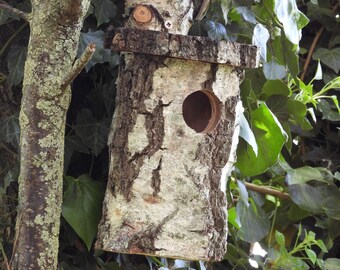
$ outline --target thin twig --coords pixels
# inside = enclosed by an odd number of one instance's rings
[[[306,75],[307,70],[311,60],[317,43],[323,32],[325,28],[323,25],[319,30],[314,38],[314,39],[309,50],[306,61],[303,68],[303,73],[301,75],[301,81],[303,81]]]
[[[205,15],[207,11],[211,0],[203,0],[199,11],[195,18],[195,20],[202,20]]]
[[[8,11],[16,15],[20,18],[26,21],[30,20],[28,19],[28,15],[27,13],[13,7],[9,5],[2,1],[1,1],[0,5],[0,9],[3,9]]]
[[[66,88],[77,76],[91,59],[96,49],[96,45],[93,43],[89,43],[84,52],[81,56],[74,64],[70,72],[65,76],[64,81],[61,87],[64,88]]]
[[[247,189],[264,194],[266,194],[274,196],[284,200],[291,200],[290,194],[280,191],[267,187],[260,186],[250,183],[246,182],[244,183]]]
[[[325,28],[323,25],[319,30],[314,38],[313,42],[312,43],[307,56],[306,61],[303,68],[303,72],[301,75],[301,81],[303,81],[306,75],[308,67],[311,61],[312,57],[313,54],[318,41],[320,38],[322,34],[325,29]],[[332,9],[332,13],[334,13],[337,9],[339,5],[340,4],[336,4]]]

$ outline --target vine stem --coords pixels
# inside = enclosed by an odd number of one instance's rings
[[[325,28],[323,25],[319,30],[314,38],[314,39],[309,50],[306,61],[303,68],[303,72],[301,75],[301,81],[303,81],[306,75],[308,67],[311,61],[316,45],[325,29]],[[340,4],[336,4],[332,9],[332,13],[334,13],[338,7],[339,5]]]
[[[272,189],[272,188],[260,186],[251,183],[245,182],[244,183],[247,189],[264,194],[266,194],[274,196],[284,200],[291,200],[291,198],[289,194],[281,191]]]
[[[0,9],[3,9],[8,11],[16,15],[20,18],[26,21],[29,21],[28,15],[27,13],[13,7],[7,4],[3,1],[0,1]]]

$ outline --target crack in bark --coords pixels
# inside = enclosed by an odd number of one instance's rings
[[[164,57],[153,57],[135,54],[136,55],[125,56],[129,59],[123,59],[120,71],[116,104],[117,106],[113,123],[116,127],[114,130],[109,142],[111,155],[111,170],[109,179],[112,192],[114,196],[118,193],[122,194],[127,201],[130,201],[133,195],[131,190],[133,185],[134,180],[138,177],[139,172],[144,162],[145,158],[153,156],[158,150],[162,150],[162,146],[164,137],[164,125],[163,108],[171,104],[163,104],[161,99],[152,112],[148,112],[145,107],[144,100],[149,99],[152,92],[152,79],[154,73],[163,62]],[[145,129],[147,132],[148,144],[142,151],[134,153],[129,152],[127,139],[136,123],[136,119],[138,115],[145,115]]]
[[[143,230],[136,234],[130,239],[129,244],[128,250],[131,252],[136,252],[154,253],[154,252],[163,250],[165,249],[157,249],[155,246],[155,241],[157,240],[157,236],[162,232],[162,227],[168,222],[175,217],[179,210],[177,207],[173,212],[168,215],[156,225],[154,224],[149,225],[145,230]]]

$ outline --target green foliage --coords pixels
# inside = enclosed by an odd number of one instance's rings
[[[214,39],[256,44],[260,48],[261,64],[259,68],[247,70],[241,87],[241,96],[245,111],[240,120],[240,142],[238,146],[236,167],[228,182],[228,218],[229,230],[228,251],[223,261],[213,265],[214,269],[250,269],[249,258],[253,259],[264,269],[339,269],[340,223],[340,212],[339,169],[340,135],[339,131],[340,111],[338,101],[340,85],[340,45],[339,19],[334,15],[339,9],[337,0],[318,1],[272,0],[214,0],[211,4],[205,18],[195,23],[190,34],[204,35]],[[122,3],[110,0],[93,0],[85,21],[78,50],[78,58],[89,43],[95,43],[97,48],[95,55],[73,84],[73,99],[68,113],[65,143],[65,181],[63,211],[64,220],[61,227],[60,264],[61,269],[133,269],[190,267],[194,269],[204,269],[203,263],[193,263],[153,258],[110,254],[93,250],[92,246],[100,216],[104,192],[104,184],[108,174],[108,156],[106,142],[114,109],[115,85],[119,56],[104,47],[105,29],[110,24],[122,26]],[[10,89],[16,96],[22,81],[28,31],[27,25],[16,16],[0,8],[0,30],[2,34],[0,41],[0,75],[4,74],[0,81],[1,97],[6,96],[2,89]],[[9,152],[3,149],[19,148],[18,106],[13,102],[11,111],[0,115],[0,151]],[[13,167],[2,172],[0,193],[4,199],[17,178],[18,168]],[[268,253],[265,258],[251,253],[251,247],[257,240]],[[290,201],[279,195],[269,194],[268,189],[289,195]],[[23,5],[14,0],[17,8],[29,10],[28,1]],[[248,182],[258,186],[263,193],[255,192],[248,186]],[[3,242],[4,249],[10,249],[11,245]]]
[[[103,182],[94,181],[92,178],[87,175],[82,175],[77,178],[74,178],[69,176],[65,177],[65,183],[66,185],[62,210],[62,215],[84,242],[89,250],[90,250],[92,243],[97,231],[97,226],[101,217],[101,212],[104,190],[104,186]]]

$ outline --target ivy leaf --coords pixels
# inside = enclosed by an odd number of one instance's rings
[[[253,41],[252,41],[254,45],[259,46],[260,50],[260,55],[263,61],[265,62],[267,59],[267,42],[270,36],[270,35],[266,27],[261,24],[257,24],[254,28],[253,35]]]
[[[228,209],[228,222],[232,224],[235,228],[239,229],[240,227],[240,222],[236,212],[236,208],[234,207]]]
[[[311,212],[315,214],[320,214],[325,212],[322,206],[322,202],[325,197],[331,196],[335,189],[337,188],[333,185],[321,184],[317,186],[313,186],[309,184],[304,183],[302,184],[297,184],[289,185],[288,187],[290,195],[294,203],[295,203],[301,208],[307,211]]]
[[[116,53],[112,53],[110,49],[105,49],[104,47],[104,43],[105,33],[101,30],[98,31],[90,32],[80,34],[80,38],[78,50],[77,55],[78,58],[82,55],[89,43],[94,43],[96,46],[96,50],[92,58],[91,59],[87,64],[85,68],[86,72],[88,72],[89,71],[91,67],[98,63],[111,62],[113,61],[114,63],[118,64],[118,61],[116,61],[118,57]]]
[[[333,194],[331,194],[323,199],[322,203],[322,207],[325,211],[328,216],[334,219],[339,220],[340,220],[340,211],[339,207],[340,199],[340,191],[338,190],[337,190],[333,192],[335,193]]]
[[[326,183],[329,184],[333,183],[333,178],[334,178],[331,172],[325,168],[321,167],[315,167],[305,166],[295,169],[289,169],[287,172],[286,181],[288,185],[299,184],[303,184],[313,180]]]
[[[324,48],[318,48],[315,52],[313,56],[313,59],[318,60],[316,59],[320,59],[323,64],[329,67],[335,71],[335,73],[338,73],[340,69],[340,48],[338,47],[339,48],[329,49],[331,50]]]
[[[247,120],[244,115],[245,114],[241,114],[239,119],[240,131],[239,136],[241,137],[252,147],[255,154],[256,156],[258,153],[258,148],[254,134],[249,125]]]
[[[253,24],[256,24],[256,19],[254,13],[251,8],[252,7],[240,6],[236,8],[236,10],[237,12],[242,15],[245,20]]]
[[[205,30],[207,31],[208,37],[217,40],[221,40],[226,37],[227,33],[226,29],[225,28],[222,24],[218,23],[213,22],[215,21],[207,20],[205,24]]]
[[[281,95],[287,97],[291,95],[291,91],[285,83],[284,83],[280,80],[267,80],[263,86],[262,91],[265,95],[269,97],[273,95]]]
[[[241,227],[237,234],[244,241],[251,243],[257,242],[261,240],[269,233],[270,225],[270,221],[262,208],[256,206],[256,213],[252,206],[247,207],[242,200],[239,200],[236,206],[236,211],[240,221]]]
[[[338,111],[332,109],[332,108],[329,102],[325,100],[321,99],[318,103],[318,111],[319,109],[322,113],[322,119],[326,119],[332,121],[340,121],[340,115]]]
[[[24,47],[12,46],[8,54],[7,59],[7,64],[9,72],[8,78],[7,78],[10,85],[17,85],[21,83],[23,79],[24,75],[24,67],[27,54],[27,47]]]
[[[237,179],[237,183],[239,190],[239,194],[241,198],[241,199],[246,206],[249,207],[249,205],[248,198],[249,200],[248,192],[245,185],[242,181],[238,180]]]
[[[7,23],[8,19],[13,18],[11,19],[19,20],[20,18],[13,13],[8,11],[4,9],[0,9],[0,26],[6,23]]]
[[[281,79],[285,78],[286,74],[286,71],[284,66],[280,65],[274,60],[272,59],[271,61],[263,64],[263,71],[265,76],[267,80],[274,80]]]
[[[98,121],[93,117],[92,112],[88,109],[83,109],[77,116],[77,123],[74,127],[76,133],[81,139],[91,150],[93,154],[97,156],[103,149],[106,145],[109,129],[110,120],[106,118],[100,121]]]
[[[275,238],[277,243],[282,247],[286,246],[285,245],[285,236],[280,232],[276,230],[275,233]]]
[[[94,13],[97,19],[97,26],[101,25],[101,24],[109,22],[112,19],[117,15],[117,8],[115,4],[110,0],[92,0],[92,4],[94,5]]]
[[[303,13],[298,10],[297,5],[295,0],[288,0],[284,1],[276,1],[275,12],[279,21],[282,23],[286,37],[294,44],[299,44],[301,36],[301,29],[308,24],[309,20]]]
[[[221,0],[221,8],[223,16],[225,23],[226,25],[228,22],[228,14],[232,4],[231,1],[232,0]]]
[[[240,169],[241,173],[247,176],[253,176],[265,172],[270,166],[274,165],[278,158],[281,150],[287,138],[287,135],[280,124],[277,119],[264,103],[260,107],[251,113],[251,123],[258,147],[258,153],[257,157],[251,148],[247,148],[247,146],[242,139],[237,150],[237,161],[235,165]]]
[[[340,259],[336,258],[329,258],[327,259],[326,259],[324,263],[324,268],[322,269],[336,270],[340,270]]]
[[[20,132],[18,116],[12,115],[4,119],[0,120],[0,140],[4,141],[11,144],[15,149],[19,150]]]
[[[97,227],[101,217],[102,204],[105,186],[103,182],[95,181],[88,175],[82,175],[76,178],[69,176],[65,178],[66,187],[62,209],[62,214],[63,216],[73,229],[85,243],[89,251],[90,250],[92,242],[97,232]]]
[[[306,248],[305,251],[310,261],[311,261],[314,265],[317,259],[316,253],[311,249]]]

